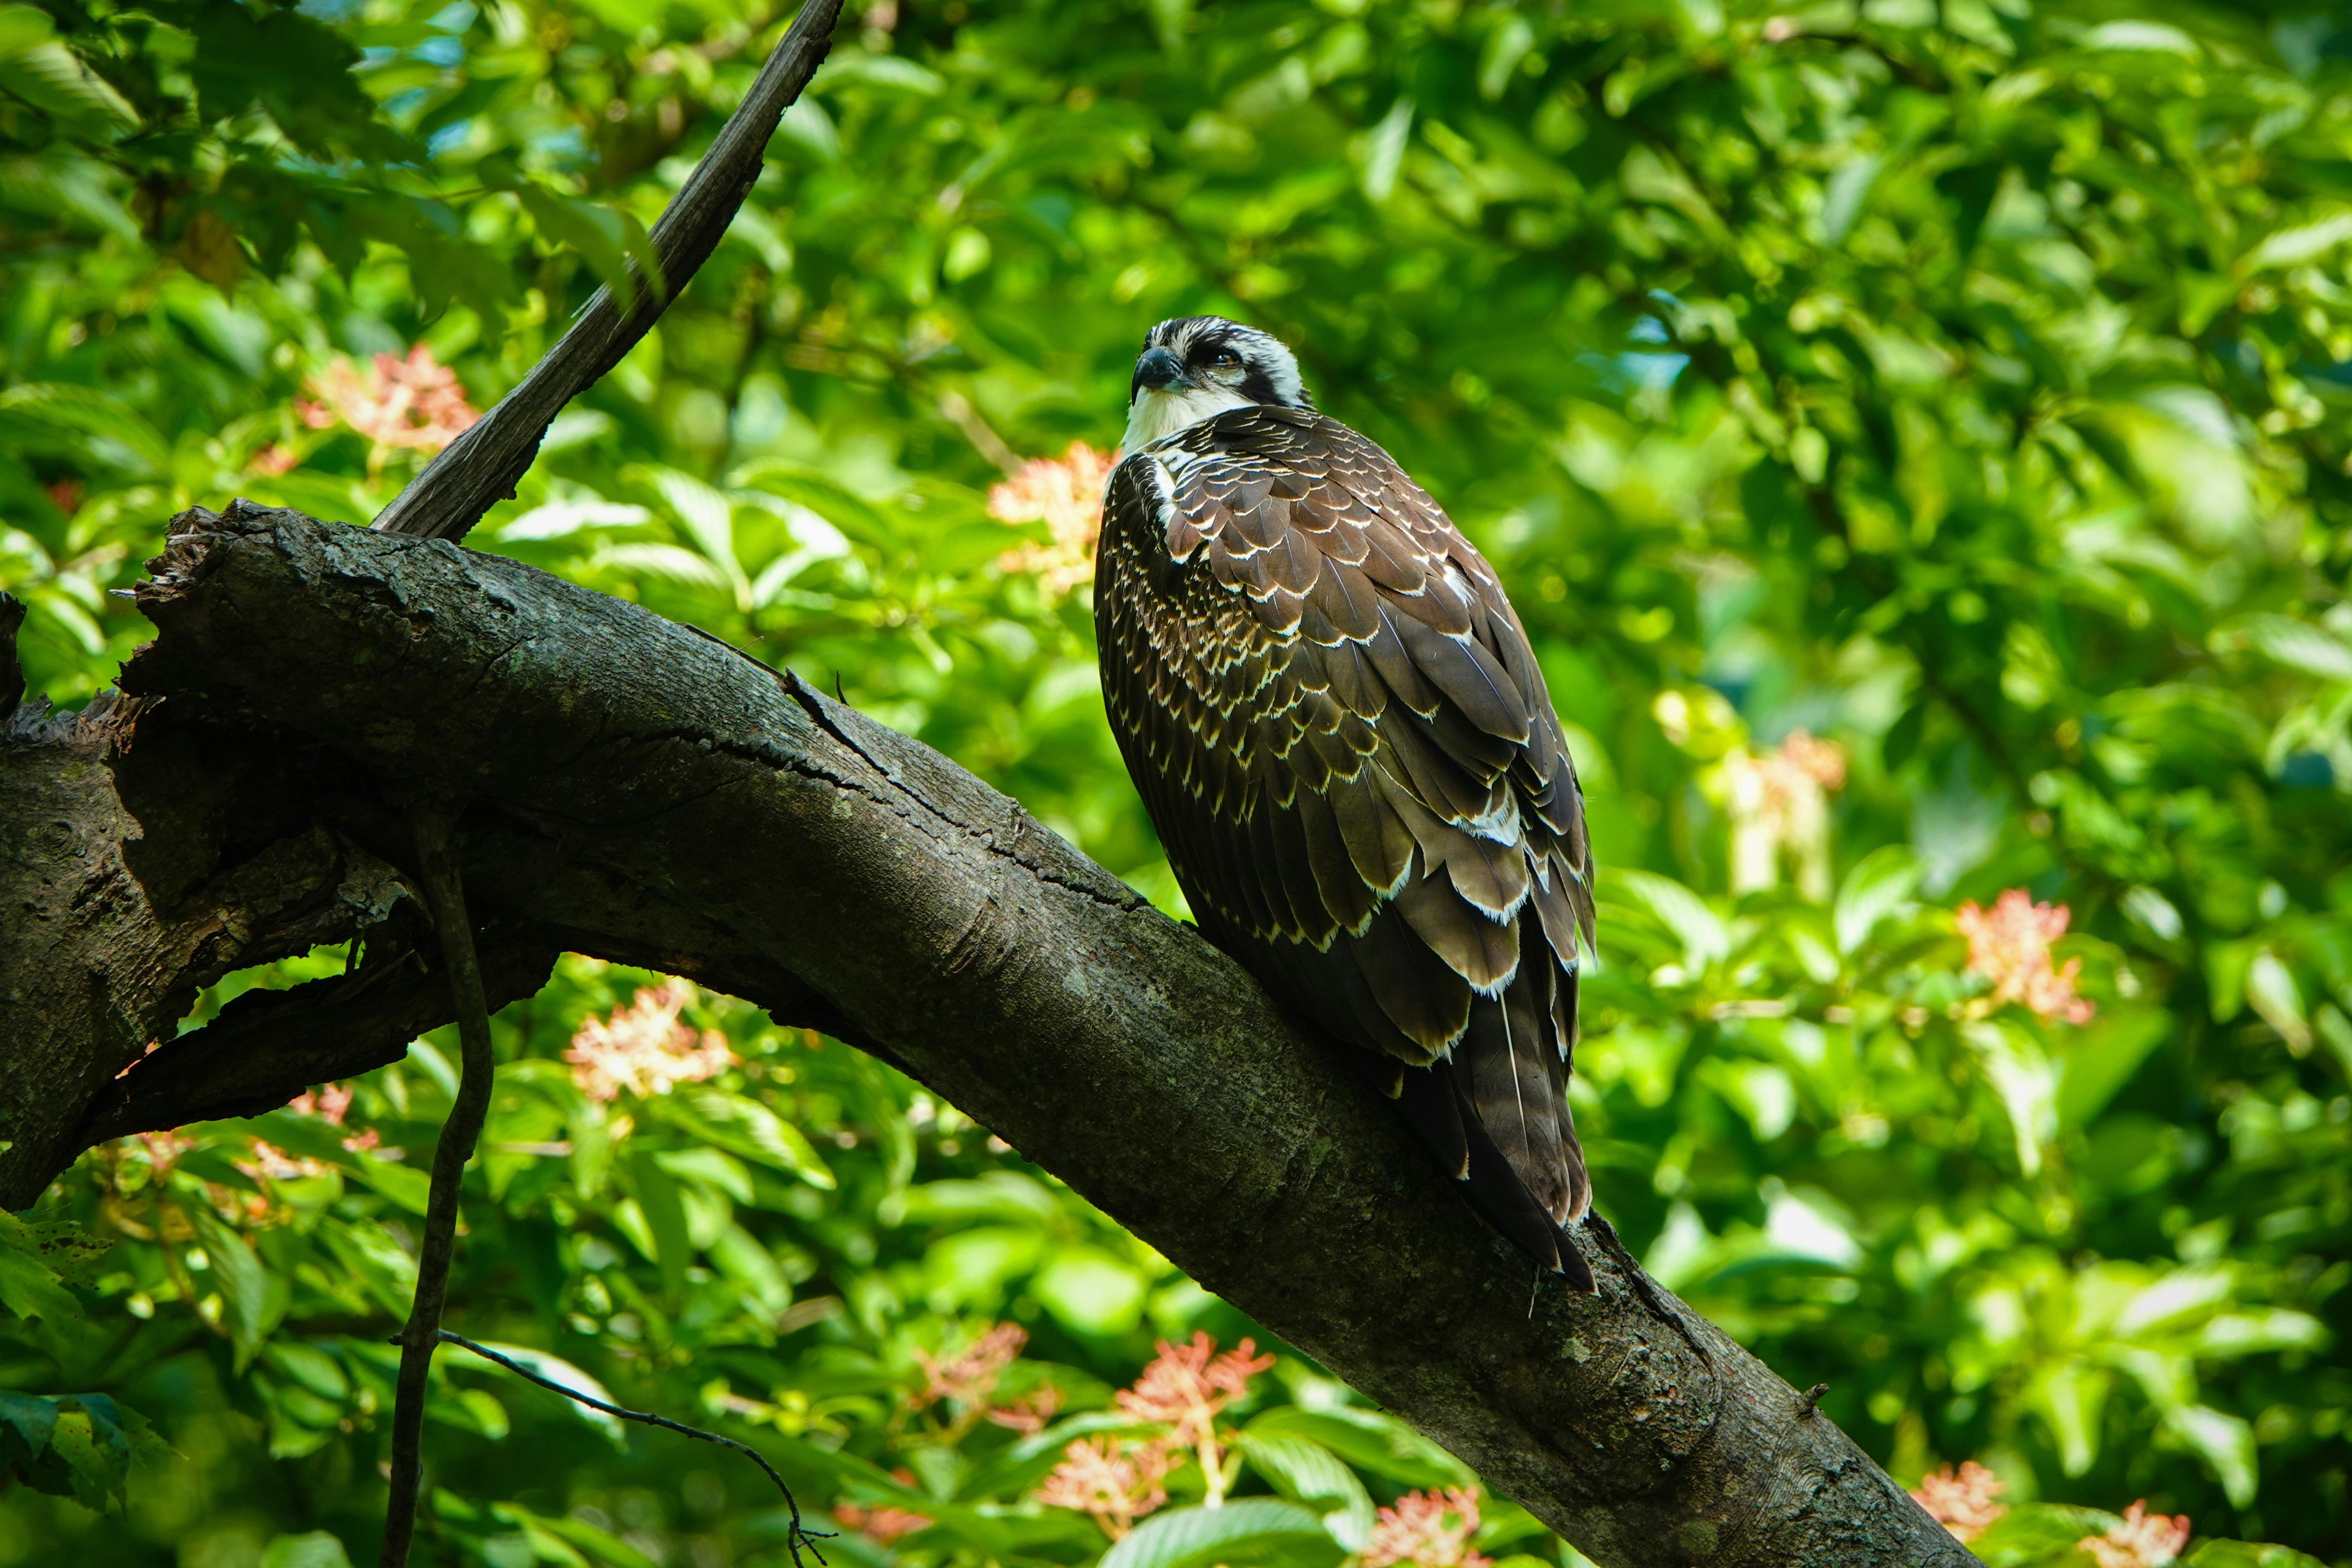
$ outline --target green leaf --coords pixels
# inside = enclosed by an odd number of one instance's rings
[[[1058,1252],[1030,1282],[1030,1292],[1063,1323],[1082,1333],[1108,1335],[1131,1331],[1139,1321],[1149,1284],[1139,1273],[1109,1254],[1092,1248],[1075,1248]]]
[[[803,1132],[760,1101],[713,1089],[688,1093],[677,1091],[649,1103],[654,1116],[695,1134],[702,1141],[771,1167],[796,1175],[812,1186],[829,1191],[835,1186],[835,1177]]]
[[[0,1308],[20,1318],[44,1318],[57,1323],[81,1316],[80,1305],[42,1253],[37,1230],[14,1215],[0,1213]]]
[[[0,1464],[28,1465],[47,1448],[59,1413],[56,1400],[0,1389]]]
[[[2042,1503],[2026,1503],[2014,1506],[1970,1542],[1970,1549],[1984,1562],[2015,1564],[2021,1568],[2090,1568],[2087,1559],[2076,1551],[2076,1542],[2087,1537],[2102,1537],[2122,1522],[2118,1516],[2094,1509]]]
[[[1289,1405],[1265,1410],[1248,1423],[1244,1430],[1254,1436],[1301,1437],[1327,1448],[1355,1467],[1410,1487],[1423,1488],[1475,1484],[1476,1476],[1461,1461],[1404,1423],[1382,1412],[1347,1406],[1319,1412]]]
[[[1687,887],[1668,878],[1634,868],[1614,872],[1613,880],[1663,922],[1681,942],[1688,965],[1700,969],[1728,957],[1731,950],[1730,931],[1721,917]]]
[[[2330,681],[2352,684],[2352,643],[2320,626],[2280,615],[2258,613],[2226,624],[2212,635],[2216,647],[2246,646],[2253,648],[2273,662]]]
[[[2113,1008],[2077,1033],[2074,1047],[2063,1061],[2056,1101],[2060,1126],[2072,1129],[2088,1126],[2140,1067],[2151,1051],[2174,1032],[2174,1021],[2163,1011],[2151,1008]]]
[[[74,1500],[96,1512],[112,1514],[122,1505],[125,1478],[108,1428],[80,1405],[79,1400],[60,1401],[59,1415],[50,1436],[49,1453],[63,1463]]]
[[[317,1344],[292,1339],[278,1339],[261,1351],[261,1361],[322,1400],[339,1404],[350,1396],[350,1382],[339,1360]]]
[[[1335,1541],[1348,1552],[1360,1552],[1368,1545],[1375,1516],[1374,1505],[1360,1479],[1330,1450],[1305,1437],[1246,1432],[1240,1436],[1240,1447],[1247,1463],[1284,1497],[1314,1509]]]
[[[1908,846],[1888,845],[1873,851],[1851,869],[1838,889],[1832,909],[1832,923],[1841,953],[1854,954],[1877,925],[1911,897],[1917,884],[1918,868]]]
[[[692,1264],[694,1253],[676,1179],[656,1161],[652,1151],[637,1151],[629,1159],[635,1195],[652,1241],[666,1290],[675,1293],[684,1289],[686,1269]]]
[[[2275,230],[2263,237],[2241,260],[2238,269],[2242,274],[2306,265],[2329,255],[2352,239],[2352,212],[2338,212],[2323,218]]]
[[[342,1541],[324,1530],[299,1535],[281,1534],[273,1539],[260,1558],[259,1568],[352,1568]]]
[[[55,39],[47,15],[31,6],[0,6],[0,89],[54,116],[72,129],[99,135],[115,127],[134,128],[141,117],[115,87],[98,74],[65,43]]]
[[[1265,1562],[1270,1557],[1312,1564],[1336,1563],[1342,1553],[1316,1514],[1295,1503],[1277,1500],[1252,1498],[1232,1500],[1219,1508],[1190,1507],[1169,1510],[1148,1518],[1105,1552],[1098,1568],[1191,1568],[1206,1563]]]
[[[1924,733],[1929,705],[1923,700],[1908,706],[1887,730],[1881,742],[1881,752],[1884,766],[1889,773],[1896,772],[1915,754]]]
[[[2068,1361],[2042,1368],[2028,1387],[2027,1403],[2042,1416],[2060,1455],[2062,1468],[2069,1477],[2085,1474],[2097,1456],[2101,1429],[2101,1415],[2114,1378],[2107,1372],[2077,1361]]]
[[[222,1292],[225,1320],[230,1331],[236,1368],[240,1373],[249,1364],[280,1316],[289,1297],[283,1284],[275,1289],[260,1260],[240,1235],[219,1219],[208,1207],[190,1205],[191,1221],[209,1262],[211,1278]]]
[[[360,1182],[408,1213],[422,1215],[428,1210],[431,1175],[425,1171],[415,1169],[403,1163],[377,1160],[362,1155],[348,1164]]]
[[[549,241],[576,250],[606,286],[625,313],[635,308],[640,286],[660,289],[661,269],[648,237],[637,218],[625,211],[554,193],[529,180],[516,180],[508,185]],[[634,274],[629,266],[633,260],[638,268]]]
[[[2298,987],[2290,970],[2266,947],[2252,958],[2244,980],[2246,1001],[2269,1024],[2298,1056],[2308,1052],[2314,1038]]]
[[[936,1181],[911,1186],[894,1199],[884,1214],[893,1223],[971,1222],[982,1218],[1053,1225],[1063,1220],[1063,1209],[1052,1192],[1036,1179],[1018,1171],[993,1171],[973,1179]]]
[[[2221,1539],[2207,1539],[2197,1543],[2181,1561],[2186,1568],[2326,1568],[2320,1560],[2284,1546]]]
[[[2019,1169],[2028,1178],[2039,1174],[2045,1148],[2059,1130],[2058,1103],[2062,1068],[2047,1057],[2038,1039],[2023,1030],[1997,1021],[1979,1020],[1963,1026],[1963,1036],[1976,1051],[1987,1082],[1993,1089],[2011,1122]]]
[[[740,1163],[726,1152],[716,1148],[695,1148],[683,1150],[664,1150],[652,1152],[650,1159],[673,1176],[703,1184],[725,1193],[738,1203],[751,1203],[753,1192],[751,1177]]]
[[[2189,1405],[2167,1411],[2164,1424],[2209,1463],[2232,1505],[2242,1510],[2252,1503],[2259,1490],[2259,1472],[2253,1426],[2244,1418],[2202,1405]]]
[[[655,1560],[612,1534],[579,1519],[530,1514],[513,1505],[501,1505],[500,1515],[521,1524],[527,1531],[550,1536],[588,1553],[593,1559],[616,1568],[660,1568]]]

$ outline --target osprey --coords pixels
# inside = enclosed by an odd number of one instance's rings
[[[1538,1261],[1591,1289],[1590,1268],[1561,1232],[1587,1212],[1591,1187],[1564,1096],[1574,1036],[1580,952],[1591,946],[1591,857],[1579,782],[1526,634],[1491,566],[1383,449],[1313,406],[1289,350],[1266,333],[1218,317],[1165,321],[1150,330],[1134,372],[1123,456],[1107,486],[1095,591],[1104,692],[1118,743],[1202,931],[1318,1030],[1369,1053],[1358,1058],[1488,1221]]]

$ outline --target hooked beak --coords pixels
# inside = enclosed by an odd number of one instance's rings
[[[1181,362],[1165,347],[1153,346],[1146,350],[1137,361],[1131,395],[1143,390],[1163,391],[1187,381]]]

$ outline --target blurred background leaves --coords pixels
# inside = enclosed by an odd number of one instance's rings
[[[1142,328],[1197,310],[1248,318],[1295,343],[1322,405],[1387,444],[1497,562],[1534,637],[1589,789],[1604,907],[1574,1094],[1602,1207],[1665,1280],[1801,1386],[1906,1483],[1974,1458],[2013,1510],[1976,1542],[1991,1562],[2089,1563],[2130,1502],[2194,1521],[2191,1562],[2275,1562],[2230,1536],[2347,1563],[2352,1180],[2351,290],[2352,28],[2337,6],[2084,0],[1619,0],[1571,7],[1328,0],[1217,5],[877,0],[853,17],[722,246],[647,340],[556,424],[530,476],[469,540],[678,617],[795,669],[969,765],[1177,913],[1182,905],[1101,721],[1080,552],[1036,459],[1111,446]],[[238,495],[365,521],[457,423],[508,389],[656,216],[788,18],[727,0],[48,3],[0,9],[0,581],[31,607],[22,643],[32,688],[79,703],[145,633],[120,598],[175,509]],[[885,1068],[720,999],[569,959],[548,993],[501,1016],[499,1105],[469,1190],[456,1326],[564,1377],[759,1441],[814,1502],[870,1510],[832,1550],[861,1565],[1087,1561],[1108,1543],[1084,1517],[1024,1500],[1167,1338],[1255,1331],[1055,1182]],[[373,1550],[383,1405],[449,1048],[429,1042],[342,1100],[93,1151],[32,1216],[114,1245],[69,1259],[12,1230],[0,1259],[0,1384],[40,1402],[84,1458],[0,1495],[0,1561],[297,1564]],[[450,1563],[782,1563],[782,1519],[761,1482],[658,1433],[622,1432],[457,1352],[437,1374],[428,1549]],[[1209,1545],[1236,1563],[1362,1550],[1368,1504],[1471,1479],[1289,1355],[1237,1406],[1237,1500],[1265,1502],[1267,1533]],[[1052,1428],[933,1419],[923,1368],[1009,1321],[1029,1334],[1005,1394],[1057,1393]],[[596,1094],[574,1037],[672,1005],[698,1072]],[[1489,1497],[1479,1549],[1561,1556]],[[325,952],[208,995],[336,971]],[[135,1410],[168,1448],[126,1472]]]

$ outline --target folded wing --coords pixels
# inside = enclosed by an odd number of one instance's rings
[[[1471,1184],[1488,1217],[1542,1258],[1556,1259],[1550,1228],[1581,1216],[1590,1191],[1563,1094],[1574,1040],[1578,955],[1591,941],[1591,862],[1580,786],[1525,632],[1489,565],[1382,449],[1344,426],[1310,411],[1265,405],[1219,415],[1124,459],[1108,493],[1096,591],[1106,699],[1124,752],[1202,928],[1295,1008],[1338,1037],[1430,1073],[1386,1074],[1419,1137]]]

